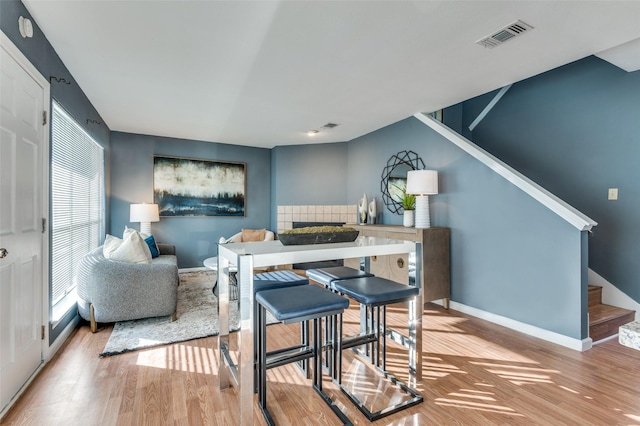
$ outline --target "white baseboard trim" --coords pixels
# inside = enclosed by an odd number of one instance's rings
[[[604,278],[589,268],[588,273],[588,284],[602,287],[602,303],[618,307],[635,311],[635,319],[636,321],[640,320],[640,304],[628,296]]]
[[[475,317],[488,321],[531,336],[575,350],[582,352],[592,348],[592,338],[581,339],[583,340],[573,338],[511,319],[459,303],[454,301],[450,301],[450,308]],[[434,303],[442,304],[437,302]]]
[[[187,272],[191,272],[204,271],[208,269],[208,268],[207,268],[203,266],[203,267],[182,268],[179,269],[179,273]]]

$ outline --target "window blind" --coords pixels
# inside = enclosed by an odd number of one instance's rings
[[[78,125],[76,121],[65,112],[61,106],[54,101],[52,111],[51,184],[51,306],[53,307],[75,289],[74,278],[79,261],[87,253],[100,245],[104,226],[104,155],[102,147]]]

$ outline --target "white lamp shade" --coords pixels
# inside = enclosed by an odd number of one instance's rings
[[[431,170],[412,170],[407,173],[406,193],[420,195],[429,195],[438,194],[438,176],[437,171]]]
[[[130,222],[142,222],[140,223],[159,222],[159,210],[157,204],[130,204]]]

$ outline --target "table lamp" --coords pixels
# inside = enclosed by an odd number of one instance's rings
[[[412,170],[407,173],[406,193],[416,195],[415,224],[415,228],[430,228],[429,195],[438,194],[438,178],[437,171],[431,170]]]
[[[151,234],[151,230],[150,223],[159,221],[159,210],[157,204],[149,204],[144,203],[140,204],[130,204],[130,222],[140,222],[140,233]]]

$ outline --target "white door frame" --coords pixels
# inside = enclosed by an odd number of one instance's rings
[[[50,267],[49,242],[49,174],[50,166],[49,162],[50,154],[50,107],[51,103],[50,90],[50,83],[4,33],[0,30],[0,44],[9,54],[43,90],[43,106],[47,119],[47,124],[43,126],[43,140],[41,156],[42,160],[42,197],[41,204],[42,208],[41,217],[47,219],[47,228],[42,235],[41,274],[42,316],[40,320],[44,328],[44,338],[41,342],[41,354],[43,362],[18,393],[19,396],[26,387],[43,367],[53,354],[49,347],[49,271]],[[9,409],[16,397],[9,405],[0,416]]]

